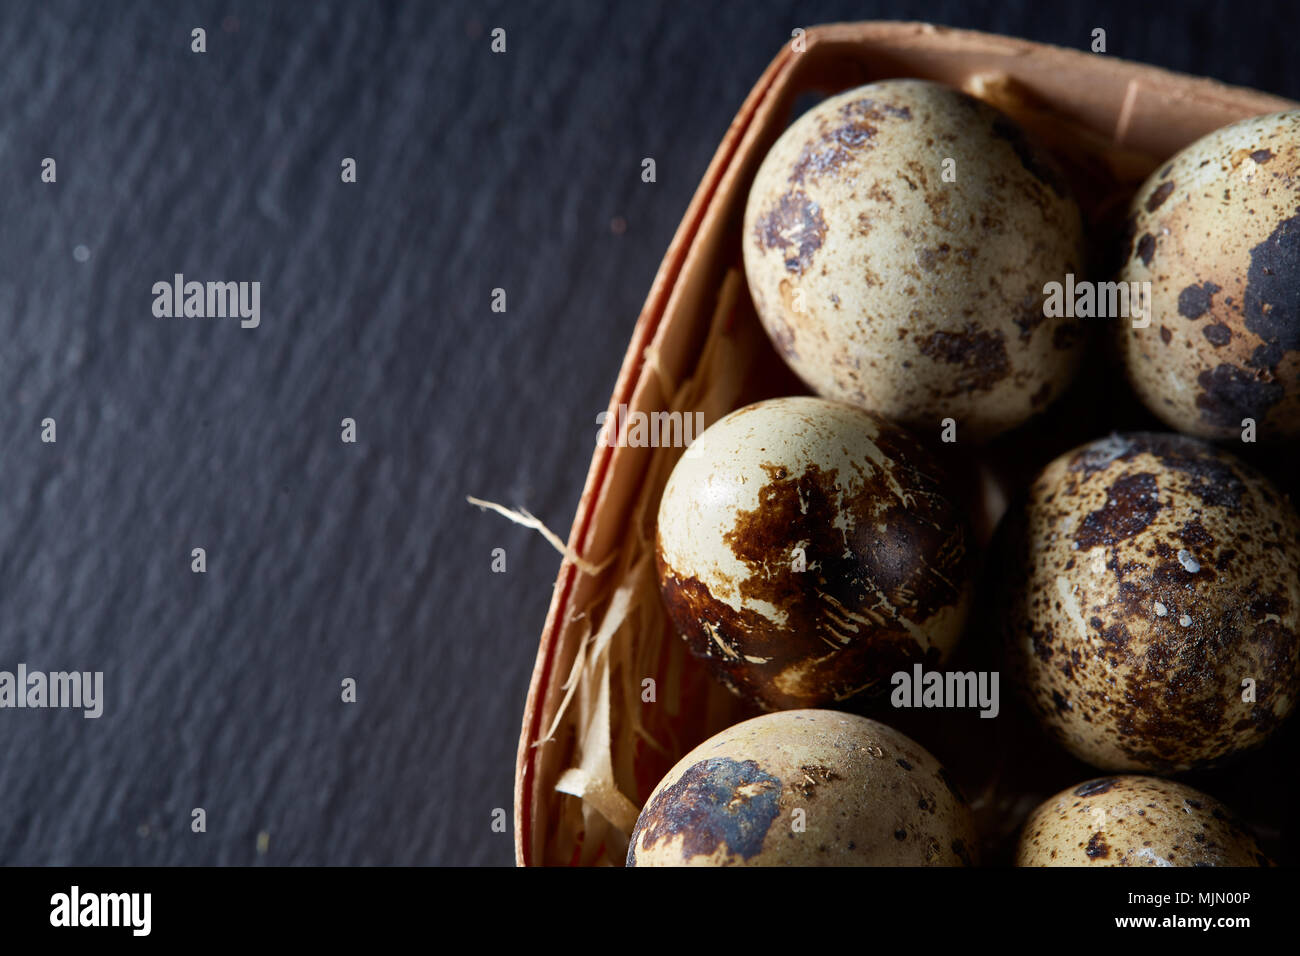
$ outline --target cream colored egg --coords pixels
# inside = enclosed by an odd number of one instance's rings
[[[887,685],[889,676],[918,662],[933,667],[945,659],[960,637],[971,595],[969,535],[965,518],[945,489],[931,456],[902,429],[855,407],[809,396],[762,401],[731,413],[705,431],[674,466],[657,512],[656,556],[661,589],[670,618],[695,655],[706,660],[716,677],[737,693],[768,709],[819,706]]]
[[[785,360],[817,394],[859,405],[901,423],[935,434],[944,418],[953,418],[963,439],[982,440],[1027,420],[1065,389],[1080,356],[1084,329],[1075,319],[1044,318],[1044,285],[1082,274],[1085,255],[1080,213],[1057,167],[1008,116],[952,88],[917,80],[887,80],[826,99],[792,124],[767,154],[752,185],[745,213],[743,252],[749,287],[762,322]]]
[[[1217,800],[1188,786],[1155,777],[1121,776],[1091,780],[1056,795],[1039,806],[1027,821],[1017,846],[1016,865],[1027,867],[1064,866],[1237,866],[1250,867],[1271,865],[1254,839]]]
[[[1024,507],[1013,514],[1007,528],[1007,652],[1012,674],[1044,728],[1075,755],[1101,769],[1170,772],[1211,764],[1263,742],[1293,710],[1300,687],[1300,522],[1287,500],[1262,476],[1223,450],[1186,436],[1142,433],[1105,438],[1057,458],[1032,484]]]
[[[824,710],[798,710],[762,716],[733,726],[698,746],[673,767],[651,794],[632,832],[627,859],[628,866],[778,866],[783,865],[930,866],[972,866],[977,841],[970,808],[939,763],[914,741],[875,720]]]
[[[1152,316],[1148,327],[1116,324],[1120,355],[1132,386],[1151,411],[1180,431],[1211,438],[1239,438],[1249,418],[1260,440],[1300,436],[1300,115],[1300,111],[1256,117],[1225,127],[1193,143],[1148,179],[1133,201],[1129,223],[1130,241],[1121,280],[1151,284]]]

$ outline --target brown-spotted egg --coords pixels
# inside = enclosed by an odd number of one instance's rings
[[[919,80],[889,80],[868,85],[825,100],[795,121],[769,150],[750,189],[744,220],[743,256],[749,287],[762,324],[790,367],[823,397],[851,402],[899,423],[931,432],[951,416],[964,439],[981,440],[1017,425],[1042,409],[1065,389],[1081,353],[1084,329],[1077,320],[1044,317],[1044,286],[1084,269],[1084,240],[1079,210],[1055,162],[1008,116],[954,88]]]
[[[883,724],[862,717],[824,710],[798,710],[766,715],[737,724],[702,743],[678,762],[655,788],[641,812],[631,837],[627,858],[628,866],[831,866],[971,866],[977,842],[970,807],[939,762],[914,741]]]
[[[944,660],[960,636],[971,596],[969,534],[965,517],[945,490],[931,456],[903,430],[854,406],[811,397],[764,400],[729,414],[706,430],[676,464],[665,487],[658,512],[656,554],[661,591],[671,620],[696,656],[706,659],[715,676],[734,691],[769,710],[824,705],[868,691],[917,661],[932,667]]]
[[[1203,441],[1173,434],[1138,433],[1105,438],[1058,457],[1040,475],[1006,525],[1008,579],[1005,622],[1009,665],[1041,725],[1077,757],[1105,770],[1179,771],[1214,763],[1263,742],[1293,710],[1300,685],[1300,520],[1287,500],[1261,475],[1229,454]]]
[[[1223,866],[1253,867],[1271,865],[1252,836],[1219,801],[1186,785],[1154,777],[1120,776],[1090,780],[1060,793],[1044,802],[1030,815],[1018,843],[1015,865],[1024,867],[1071,866],[1146,866],[1150,867]]]
[[[1224,127],[1191,144],[1149,178],[1133,201],[1129,223],[1130,241],[1120,280],[1151,283],[1151,323],[1142,328],[1126,321],[1116,326],[1119,351],[1131,385],[1149,409],[1178,431],[1211,438],[1240,437],[1249,418],[1261,440],[1300,437],[1300,110],[1256,117]]]

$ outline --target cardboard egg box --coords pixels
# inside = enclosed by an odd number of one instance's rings
[[[798,110],[821,97],[881,79],[911,77],[943,82],[984,99],[1018,120],[1058,158],[1082,207],[1090,241],[1090,272],[1101,277],[1115,264],[1128,202],[1142,181],[1163,161],[1208,132],[1249,116],[1297,108],[1280,97],[1082,51],[918,23],[871,22],[817,26],[784,46],[756,83],[727,130],[661,263],[632,336],[609,406],[609,420],[702,415],[706,424],[761,397],[807,393],[769,345],[750,303],[741,263],[741,222],[750,185],[765,154]],[[515,800],[516,859],[520,865],[622,865],[634,815],[662,775],[687,751],[716,731],[757,713],[715,683],[670,627],[654,591],[648,551],[659,494],[680,449],[657,442],[607,441],[596,445],[538,648],[518,751]],[[977,715],[868,713],[912,736],[948,766],[975,806],[985,863],[1006,863],[1015,832],[1036,803],[1065,787],[1100,774],[1046,742],[1012,705],[1008,686],[1000,719],[981,721]],[[1076,384],[1045,414],[979,450],[940,449],[967,496],[979,541],[986,544],[1007,504],[1034,472],[1070,447],[1120,429],[1166,430],[1136,402],[1098,341]],[[1186,779],[1238,810],[1278,861],[1296,858],[1295,835],[1285,827],[1286,766],[1296,764],[1294,728],[1231,773]],[[978,607],[953,667],[996,667],[991,609]],[[1288,479],[1285,456],[1275,457],[1273,476]],[[646,701],[646,680],[653,681],[653,701]]]

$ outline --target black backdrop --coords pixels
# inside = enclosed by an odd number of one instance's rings
[[[511,835],[491,832],[492,809],[511,807],[514,752],[526,688],[558,558],[536,535],[465,505],[466,493],[529,508],[563,534],[573,515],[596,431],[644,295],[707,162],[744,95],[793,27],[834,20],[923,19],[1083,48],[1103,26],[1111,54],[1300,98],[1292,4],[1095,2],[783,3],[65,3],[0,3],[0,669],[103,670],[105,714],[95,721],[67,711],[0,710],[0,863],[510,863]],[[234,320],[154,318],[151,286],[180,272],[193,279],[261,282],[261,326],[242,330]],[[341,158],[357,159],[358,183],[340,183]],[[40,182],[42,158],[57,160],[57,184]],[[207,53],[190,52],[192,28],[207,29]],[[190,572],[193,547],[207,550],[207,574]],[[657,183],[642,183],[640,161],[656,158]],[[40,442],[43,418],[57,420],[57,443]],[[340,441],[342,418],[356,419],[357,443]],[[491,573],[492,549],[506,549],[507,573]],[[493,28],[506,29],[506,54],[490,52]],[[207,833],[190,832],[194,807],[207,811]],[[339,701],[345,677],[357,681],[357,703]],[[506,313],[491,311],[492,289],[506,289]]]

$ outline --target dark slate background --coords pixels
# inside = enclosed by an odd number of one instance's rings
[[[793,27],[842,19],[924,19],[1084,48],[1101,25],[1113,54],[1300,98],[1290,3],[991,3],[640,3],[60,3],[0,4],[0,668],[104,670],[106,714],[95,722],[68,711],[0,711],[0,862],[38,864],[510,864],[511,836],[490,831],[492,808],[511,808],[514,751],[528,679],[559,559],[538,536],[465,505],[466,493],[529,508],[562,533],[572,520],[596,431],[644,295],[706,164],[743,97]],[[179,271],[191,279],[261,281],[262,326],[244,331],[235,320],[153,318],[151,285]],[[339,183],[341,157],[356,157],[360,182]],[[190,573],[190,548],[207,549],[208,574]],[[40,443],[40,419],[57,419],[58,444]],[[359,443],[340,442],[341,418],[357,419]],[[192,27],[207,28],[207,54],[190,53]],[[357,679],[359,703],[340,703],[342,678]],[[39,182],[43,157],[57,159],[58,184]],[[190,833],[191,808],[207,810],[208,833]],[[491,54],[489,32],[507,29],[507,54]],[[644,156],[657,159],[658,183],[640,182]],[[494,287],[507,289],[507,313],[489,310]],[[490,573],[495,547],[507,550],[508,573]]]

